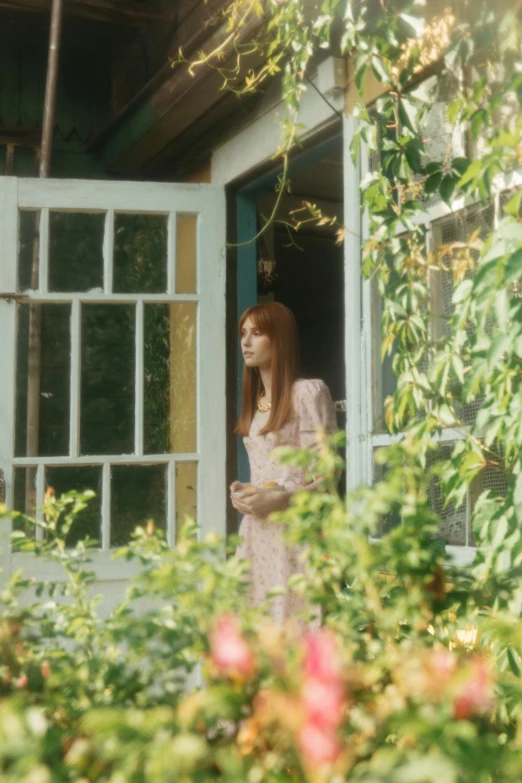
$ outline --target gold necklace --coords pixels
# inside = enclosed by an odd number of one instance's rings
[[[270,402],[265,405],[262,405],[261,402],[262,397],[261,396],[258,398],[257,405],[258,411],[264,413],[270,410],[271,410],[271,404]]]

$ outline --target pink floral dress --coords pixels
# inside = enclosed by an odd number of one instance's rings
[[[293,416],[280,431],[258,434],[263,424],[256,421],[257,415],[252,422],[249,435],[243,439],[249,457],[252,486],[261,487],[268,481],[273,481],[290,491],[306,485],[305,471],[286,465],[281,465],[272,453],[276,447],[287,446],[298,448],[311,448],[317,443],[317,427],[322,427],[328,434],[336,431],[336,419],[335,410],[329,390],[322,380],[299,379],[293,385]],[[242,520],[239,532],[243,539],[236,553],[250,562],[250,599],[255,606],[265,599],[267,591],[276,586],[285,586],[289,577],[303,570],[298,559],[303,549],[286,544],[283,536],[284,528],[282,524],[248,514]],[[302,609],[304,603],[288,588],[286,594],[273,598],[272,611],[275,621],[280,623]]]

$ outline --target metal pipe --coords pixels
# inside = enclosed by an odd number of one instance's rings
[[[63,8],[63,0],[52,0],[49,46],[49,53],[47,67],[46,86],[44,104],[44,112],[42,132],[41,153],[39,172],[39,176],[45,179],[49,174],[52,152],[53,136],[56,100],[60,49]]]
[[[48,56],[40,157],[38,169],[40,178],[45,178],[49,175],[52,153],[58,74],[63,8],[63,0],[52,0]],[[27,456],[36,456],[39,450],[39,432],[42,338],[41,334],[42,322],[42,313],[41,304],[31,302],[29,313],[27,400],[26,451]],[[34,291],[43,285],[39,275],[40,242],[39,229],[39,213],[35,213],[31,279],[31,287]],[[26,513],[33,517],[36,509],[35,469],[28,468],[26,474]]]

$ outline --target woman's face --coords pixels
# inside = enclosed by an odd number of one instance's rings
[[[272,347],[270,339],[267,335],[261,332],[253,323],[251,318],[247,318],[244,323],[241,330],[241,346],[245,363],[249,367],[259,367],[259,369],[270,369],[272,357]]]

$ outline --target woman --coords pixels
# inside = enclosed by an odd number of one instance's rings
[[[272,453],[273,449],[280,446],[307,448],[315,446],[319,427],[330,433],[336,429],[335,409],[328,389],[322,380],[299,379],[299,351],[297,325],[292,312],[280,302],[254,305],[243,313],[239,325],[244,362],[243,377],[243,410],[235,430],[244,437],[251,470],[251,484],[233,483],[231,487],[232,506],[244,515],[239,532],[243,539],[237,553],[250,562],[251,601],[257,605],[265,599],[267,591],[276,586],[285,586],[289,577],[302,570],[299,560],[302,548],[286,545],[283,526],[268,519],[270,513],[287,508],[292,493],[304,488],[306,471],[279,463]],[[281,622],[303,608],[303,602],[288,589],[285,594],[274,599],[272,606],[275,620]]]

